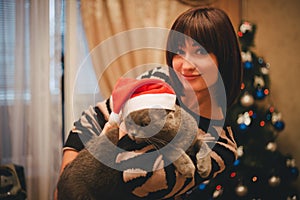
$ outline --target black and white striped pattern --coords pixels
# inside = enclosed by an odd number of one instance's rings
[[[232,165],[237,157],[237,146],[231,128],[226,126],[221,125],[216,121],[200,117],[199,126],[199,133],[202,133],[204,142],[211,148],[210,155],[211,160],[210,167],[211,171],[205,177],[201,177],[197,172],[194,178],[186,178],[180,175],[172,164],[166,167],[150,172],[146,170],[143,170],[142,166],[137,168],[129,167],[123,171],[123,175],[124,187],[128,188],[135,196],[148,199],[165,199],[180,195],[185,193],[205,180],[210,179],[214,177],[225,170],[226,166]],[[64,146],[64,149],[74,149],[79,151],[84,148],[84,144],[94,135],[99,135],[108,118],[107,114],[109,114],[111,110],[109,107],[109,100],[99,103],[94,108],[90,108],[82,113],[82,117],[74,123],[74,127],[71,131],[67,141]],[[139,151],[143,151],[135,156],[127,159],[126,156],[119,160],[123,166],[127,166],[126,162],[130,163],[130,159],[138,159],[139,155],[143,157],[144,153],[155,150],[150,146],[136,146],[135,142],[125,136],[121,141],[120,139],[118,146],[131,146],[133,149],[128,149],[128,153]],[[143,74],[138,78],[158,78],[170,83],[168,76],[165,69],[161,67],[159,67]],[[152,162],[153,169],[155,169],[157,165],[162,165],[165,159],[158,155],[147,163],[147,167]],[[209,123],[212,123],[212,128],[209,133],[207,132]],[[191,158],[195,161],[196,158]]]

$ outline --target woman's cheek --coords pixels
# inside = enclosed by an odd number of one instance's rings
[[[173,68],[177,73],[180,69],[180,65],[181,61],[180,60],[182,59],[174,57],[172,61]]]
[[[215,63],[209,62],[211,63],[208,63],[207,67],[204,72],[203,75],[203,77],[208,86],[210,86],[217,82],[218,76],[218,72],[219,74],[217,66],[216,67]]]

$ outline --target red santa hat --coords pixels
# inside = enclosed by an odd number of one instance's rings
[[[121,120],[125,118],[129,114],[134,111],[140,110],[148,108],[159,108],[173,110],[175,109],[176,96],[174,90],[165,82],[161,80],[157,79],[140,79],[140,80],[129,78],[120,78],[117,82],[114,88],[111,96],[112,104],[112,113],[110,114],[109,121],[111,123],[115,123],[120,124]]]

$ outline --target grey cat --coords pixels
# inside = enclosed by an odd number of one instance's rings
[[[175,110],[157,109],[144,109],[130,113],[124,120],[128,136],[138,144],[145,142],[154,146],[156,150],[171,162],[174,164],[178,172],[188,178],[193,177],[195,172],[195,165],[189,156],[196,157],[197,161],[196,166],[199,174],[199,170],[206,171],[210,169],[199,166],[204,162],[210,162],[207,155],[200,157],[202,142],[197,136],[198,129],[196,120],[189,114],[180,107],[176,105]],[[59,200],[72,200],[117,199],[139,199],[128,191],[122,185],[122,172],[116,162],[116,159],[121,150],[116,146],[118,141],[119,132],[119,128],[113,128],[97,137],[93,138],[71,163],[65,168],[60,177],[57,187]]]

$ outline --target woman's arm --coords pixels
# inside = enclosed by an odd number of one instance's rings
[[[107,116],[107,112],[105,109],[105,101],[97,104],[97,106],[93,108],[90,107],[88,110],[84,111],[82,115],[79,120],[74,123],[74,126],[70,133],[66,142],[64,146],[62,161],[60,169],[60,175],[68,164],[74,160],[82,149],[84,148],[84,142],[87,142],[85,141],[80,140],[86,137],[85,136],[85,135],[90,136],[95,134],[99,135],[102,127],[104,132],[106,128],[106,126],[102,125],[106,123],[106,118],[105,113]],[[57,200],[57,192],[55,189],[54,196],[54,200]]]
[[[64,151],[62,161],[60,172],[60,175],[64,169],[71,161],[75,159],[79,152],[75,150],[69,149],[68,149]]]

